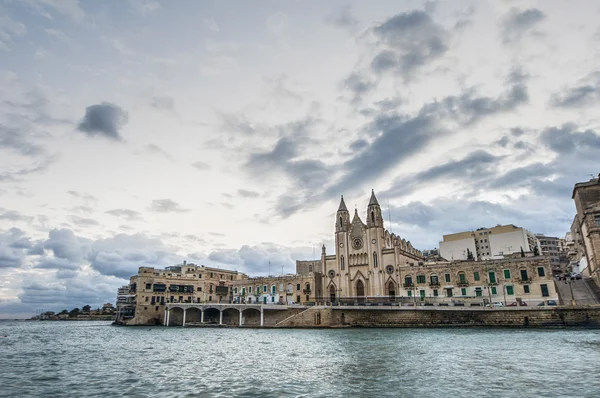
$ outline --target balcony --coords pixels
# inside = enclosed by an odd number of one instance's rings
[[[531,283],[532,279],[528,277],[526,278],[521,278],[518,280],[520,284],[521,283]]]
[[[431,282],[430,281],[429,286],[433,288],[437,288],[441,286],[439,282]]]
[[[309,294],[311,293],[311,289],[304,289],[302,292],[305,294]]]
[[[462,287],[464,287],[469,286],[469,282],[465,280],[462,280],[457,283],[457,286]]]
[[[414,287],[414,285],[411,281],[411,283],[404,283],[403,286],[405,288],[410,288]]]

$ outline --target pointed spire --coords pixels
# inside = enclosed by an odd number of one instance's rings
[[[341,201],[339,207],[337,211],[339,212],[341,211],[345,211],[347,212],[348,210],[345,204],[344,199],[342,194],[341,196]]]
[[[368,206],[374,205],[379,206],[379,204],[375,196],[374,191],[373,189],[372,192]]]

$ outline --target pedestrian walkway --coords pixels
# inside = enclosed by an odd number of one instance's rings
[[[580,280],[555,281],[561,305],[573,305],[572,301],[575,300],[575,305],[585,305],[598,304],[598,301],[584,280],[580,278]]]

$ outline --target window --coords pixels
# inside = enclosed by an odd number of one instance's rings
[[[273,295],[271,298],[271,302],[274,302],[275,297]]]
[[[438,297],[438,289],[434,289],[433,291],[433,295],[434,297]]]
[[[494,285],[492,288],[491,286],[491,294],[496,295],[497,293],[497,289]]]
[[[309,265],[309,272],[313,272],[313,265],[311,265],[313,264]]]
[[[461,288],[461,294],[462,296],[466,296],[467,294],[467,289],[465,288]]]
[[[537,268],[538,274],[538,276],[541,277],[545,277],[545,271],[544,267],[539,267]]]
[[[234,293],[237,294],[238,293],[238,289],[236,286],[234,289]]]
[[[459,273],[459,279],[460,283],[466,283],[466,277],[465,273]]]
[[[344,270],[345,268],[344,260],[344,256],[341,256],[340,262],[340,266],[341,270]]]
[[[417,275],[416,277],[417,283],[426,283],[426,279],[425,275]]]
[[[271,288],[271,294],[274,295],[276,294],[276,287],[274,284]]]
[[[436,275],[431,275],[430,278],[431,285],[439,285],[438,276]]]
[[[146,283],[146,289],[149,290],[152,288],[152,284],[150,283]]]
[[[530,292],[530,286],[528,285],[524,285],[523,288],[524,288],[524,292],[525,294],[529,294]]]
[[[245,296],[246,294],[246,288],[242,288],[241,292],[242,296]]]
[[[547,284],[542,284],[540,285],[542,296],[543,297],[549,297],[549,293],[548,286]]]
[[[300,303],[300,298],[299,294],[296,298],[296,302],[299,303]]]
[[[450,274],[447,273],[447,274],[444,275],[445,279],[446,284],[447,283],[451,283],[449,282],[451,281]]]
[[[408,297],[412,297],[412,291],[409,290],[408,293]]]
[[[412,286],[412,277],[410,276],[406,276],[405,279],[405,286],[408,287]]]
[[[212,296],[209,296],[209,302],[212,301]]]
[[[595,218],[595,224],[596,226],[600,226],[600,215],[596,215]]]
[[[267,285],[263,285],[263,293],[266,293],[267,291]]]
[[[504,278],[506,279],[510,279],[511,277],[510,271],[509,269],[505,269],[504,271],[503,269],[504,274]]]
[[[375,252],[373,252],[373,261],[374,267],[377,267],[378,266],[377,257],[377,253]]]
[[[475,289],[475,294],[477,297],[481,297],[482,295],[482,288],[478,287],[476,288]]]
[[[252,286],[249,286],[248,289],[249,294],[252,294]]]
[[[453,295],[453,289],[451,288],[447,288],[446,291],[446,296],[448,297],[452,297]]]
[[[477,271],[475,271],[474,274],[474,280],[476,281],[480,281],[480,273]]]
[[[299,292],[300,288],[300,284],[297,284],[296,286],[296,290],[298,290]]]
[[[214,273],[211,272],[210,274],[210,278],[213,278],[214,277]]]
[[[306,295],[306,301],[309,301],[310,300],[310,296],[308,295]]]
[[[146,298],[145,296],[145,300],[147,303],[149,299],[148,295]]]
[[[520,270],[521,280],[525,281],[528,280],[528,273],[526,269],[522,269]]]
[[[514,295],[514,287],[512,286],[506,286],[506,289],[507,295]]]

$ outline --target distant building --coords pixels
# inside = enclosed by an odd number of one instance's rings
[[[598,177],[589,181],[575,184],[572,195],[576,208],[577,213],[572,226],[571,231],[573,242],[570,253],[574,254],[571,259],[575,259],[580,252],[586,254],[579,259],[579,268],[581,272],[594,278],[600,284],[600,173]],[[585,258],[585,264],[581,264],[583,258]]]
[[[560,269],[563,262],[568,263],[567,258],[566,242],[564,238],[552,237],[541,234],[536,234],[539,244],[540,253],[549,257],[553,269]]]
[[[440,253],[441,257],[451,261],[456,260],[467,260],[469,252],[473,254],[473,259],[477,260],[500,259],[507,255],[520,252],[522,248],[524,252],[532,252],[538,244],[536,236],[526,229],[509,224],[509,225],[500,225],[490,228],[480,228],[475,231],[469,231],[445,235],[440,243]]]

